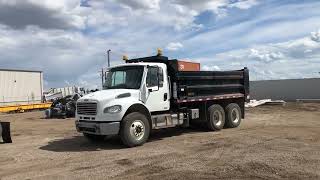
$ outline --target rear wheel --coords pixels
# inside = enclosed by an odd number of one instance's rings
[[[241,110],[238,104],[234,103],[229,104],[226,108],[226,122],[225,126],[228,128],[234,128],[239,126],[241,122],[241,116],[242,118]]]
[[[83,134],[89,141],[96,142],[103,141],[104,140],[106,136],[102,135],[97,135],[93,134],[83,133]]]
[[[224,110],[220,105],[216,104],[210,106],[208,110],[209,115],[207,123],[209,129],[212,130],[220,130],[224,127],[225,121],[225,114]]]
[[[120,136],[122,141],[126,146],[131,147],[138,146],[144,144],[148,139],[150,132],[150,126],[148,121],[146,117],[142,114],[137,112],[133,112],[125,116],[123,120],[121,125]]]

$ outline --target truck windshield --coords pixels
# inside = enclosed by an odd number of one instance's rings
[[[104,86],[104,89],[139,89],[141,84],[144,67],[142,66],[125,66],[121,67],[111,68],[107,74],[106,79]]]

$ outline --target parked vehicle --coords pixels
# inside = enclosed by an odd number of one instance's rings
[[[225,127],[232,128],[239,126],[241,119],[245,117],[244,104],[249,98],[249,72],[247,68],[233,71],[200,71],[200,64],[196,63],[181,61],[175,59],[171,60],[160,54],[156,56],[147,57],[128,60],[124,64],[109,68],[104,86],[104,90],[89,94],[79,99],[77,103],[76,121],[75,123],[77,130],[90,140],[98,140],[102,139],[107,135],[119,135],[126,146],[131,147],[141,145],[147,141],[151,130],[179,126],[189,127],[191,121],[205,122],[210,130],[220,130]]]
[[[78,93],[71,95],[67,95],[66,97],[62,98],[56,98],[53,102],[50,108],[45,111],[45,114],[46,118],[62,118],[73,117],[75,116],[76,106],[76,101],[81,97]]]

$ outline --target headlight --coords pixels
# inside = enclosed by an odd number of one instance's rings
[[[121,105],[113,105],[115,106],[106,107],[103,112],[106,113],[116,113],[121,112]]]

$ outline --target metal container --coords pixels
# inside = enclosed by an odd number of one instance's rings
[[[191,62],[183,61],[178,60],[178,71],[200,71],[200,63]]]

